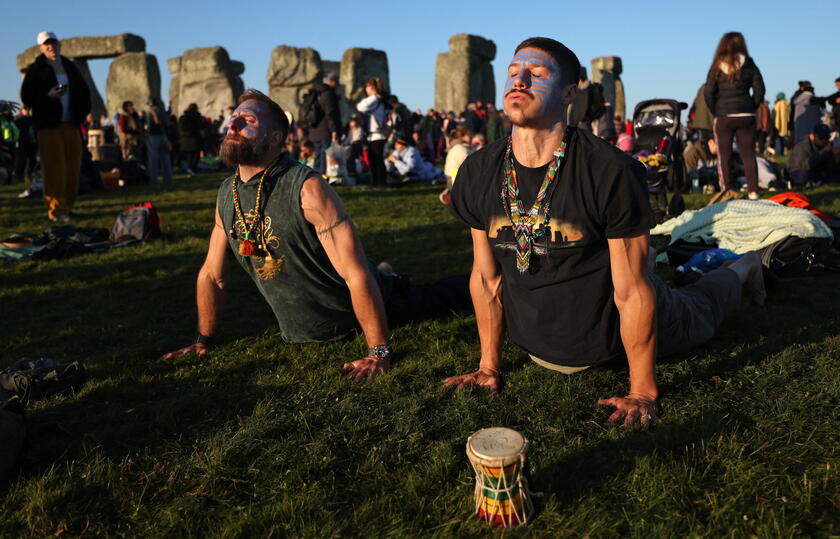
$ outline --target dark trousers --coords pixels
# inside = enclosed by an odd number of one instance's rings
[[[469,288],[469,275],[447,277],[432,284],[413,284],[408,276],[397,274],[384,274],[377,270],[375,275],[384,299],[389,326],[392,328],[414,322],[446,316],[454,312],[468,312],[472,304]]]
[[[370,141],[368,145],[369,151],[369,156],[371,172],[371,183],[375,186],[382,186],[386,185],[386,170],[384,160],[384,154],[385,140]]]
[[[748,191],[753,192],[757,191],[758,177],[758,172],[755,154],[755,116],[736,117],[724,116],[716,116],[714,120],[714,132],[718,155],[718,173],[721,190],[729,189],[732,182],[731,173],[732,141],[737,140],[746,175]]]

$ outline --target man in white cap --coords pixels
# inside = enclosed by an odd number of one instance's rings
[[[68,221],[77,194],[82,154],[82,145],[80,125],[90,111],[90,95],[88,87],[76,66],[67,58],[60,55],[61,43],[53,32],[43,31],[36,37],[41,53],[26,70],[21,90],[21,97],[24,104],[32,109],[33,124],[36,130],[45,200],[48,207],[48,217],[54,221]]]

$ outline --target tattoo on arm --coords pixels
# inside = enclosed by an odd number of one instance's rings
[[[331,236],[334,229],[343,223],[350,220],[348,214],[341,214],[335,222],[324,228],[317,230],[317,234],[322,237]]]

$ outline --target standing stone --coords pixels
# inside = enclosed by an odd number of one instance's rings
[[[373,77],[378,77],[382,80],[385,91],[390,92],[388,61],[386,52],[374,49],[350,48],[345,51],[342,57],[339,79],[344,89],[344,96],[354,105],[366,96],[364,88],[366,81]]]
[[[313,83],[322,78],[322,62],[319,53],[311,48],[299,48],[283,45],[279,45],[272,52],[267,77],[269,88],[269,96],[296,119],[300,117],[300,108],[303,96]]]
[[[91,107],[91,113],[96,121],[107,112],[102,98],[92,78],[88,65],[87,60],[78,58],[72,60],[78,69],[82,78],[84,79],[88,86],[90,95]]]
[[[108,114],[112,115],[120,111],[124,101],[132,101],[139,112],[148,109],[148,104],[151,97],[160,98],[160,74],[158,64],[155,56],[144,52],[129,52],[121,55],[112,61],[107,78],[107,106]]]
[[[367,81],[373,77],[378,77],[382,80],[384,91],[390,92],[389,72],[387,55],[384,51],[366,48],[350,48],[343,54],[339,71],[339,101],[343,122],[347,123],[352,115],[356,112],[356,104],[366,96],[364,88]]]
[[[496,56],[496,47],[494,42],[478,36],[467,34],[455,34],[449,40],[450,51],[437,55],[435,78],[435,107],[440,110],[460,112],[466,109],[468,103],[480,100],[486,103],[495,103],[495,83],[491,62]]]
[[[620,79],[620,75],[622,72],[622,62],[620,57],[612,56],[593,58],[590,63],[592,67],[591,80],[601,84],[604,89],[604,96],[607,101],[613,105],[616,116],[620,116],[623,122],[626,116],[626,107],[623,83]]]
[[[214,117],[223,113],[227,107],[234,106],[244,89],[244,85],[240,76],[244,71],[244,63],[230,60],[227,50],[219,46],[189,49],[181,56],[167,60],[167,67],[172,76],[170,84],[169,95],[173,112],[180,116],[191,103],[196,103],[200,112],[206,116]]]

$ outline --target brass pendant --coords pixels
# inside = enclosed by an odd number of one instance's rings
[[[278,274],[283,263],[283,259],[274,259],[267,251],[263,264],[260,268],[256,268],[255,271],[261,280],[270,280]]]

